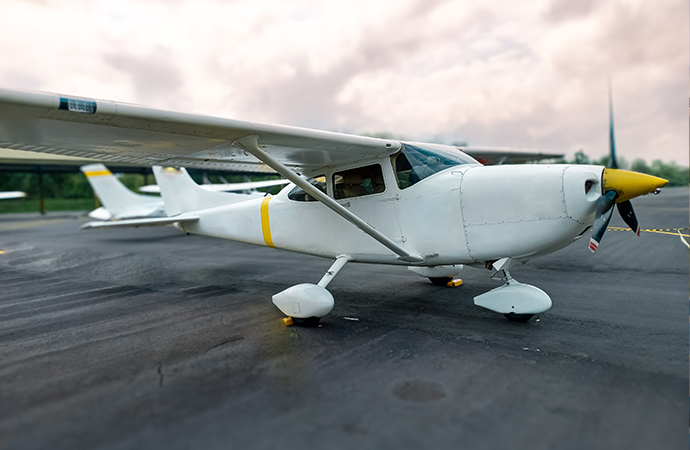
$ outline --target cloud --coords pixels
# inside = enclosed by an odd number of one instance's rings
[[[564,0],[555,0],[550,5],[544,16],[546,20],[558,22],[574,19],[578,19],[589,15],[593,13],[601,3],[595,0],[582,0],[578,1]]]
[[[103,60],[113,69],[121,72],[131,77],[127,82],[132,83],[137,97],[143,104],[151,104],[160,103],[171,97],[176,97],[184,85],[183,75],[176,66],[174,58],[170,51],[160,48],[142,56],[119,53],[107,53],[103,55]]]
[[[411,139],[466,140],[475,145],[526,146],[572,152],[582,148],[595,158],[604,155],[607,147],[608,112],[606,78],[612,76],[617,138],[623,157],[663,158],[688,165],[688,124],[685,111],[688,30],[686,3],[670,0],[651,3],[640,0],[585,1],[579,2],[539,0],[517,4],[505,0],[471,1],[376,0],[313,2],[308,0],[253,2],[248,0],[222,1],[88,2],[84,0],[28,2],[10,0],[0,3],[0,15],[10,18],[0,32],[0,84],[6,87],[40,89],[259,122],[278,123],[355,133],[388,132]]]

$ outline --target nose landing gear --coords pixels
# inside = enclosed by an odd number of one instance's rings
[[[474,298],[474,304],[502,314],[509,320],[516,322],[527,322],[536,314],[544,312],[551,308],[552,304],[550,297],[542,290],[534,286],[520,283],[511,276],[508,270],[516,262],[507,257],[493,263],[493,269],[503,273],[503,280],[506,284]]]

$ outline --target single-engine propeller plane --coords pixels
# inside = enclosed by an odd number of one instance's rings
[[[317,284],[297,284],[273,296],[273,303],[296,323],[313,324],[332,310],[335,300],[326,287],[348,262],[402,265],[435,282],[451,280],[467,265],[500,273],[506,284],[474,298],[476,305],[504,314],[511,320],[524,321],[551,308],[551,297],[536,287],[517,282],[508,271],[517,264],[555,251],[577,241],[592,227],[591,251],[597,249],[616,203],[626,223],[636,232],[639,227],[629,199],[657,190],[668,181],[640,173],[589,165],[518,165],[485,166],[453,146],[372,138],[277,125],[267,125],[152,109],[140,106],[47,93],[0,90],[0,147],[174,167],[238,167],[244,170],[262,170],[262,162],[292,182],[277,195],[229,204],[220,193],[204,191],[181,169],[155,167],[154,171],[169,217],[115,221],[112,226],[174,225],[186,232],[237,240],[329,258],[335,262]],[[616,158],[611,140],[612,162]]]

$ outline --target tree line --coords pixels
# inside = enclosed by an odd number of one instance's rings
[[[48,173],[42,173],[43,193],[44,198],[51,199],[80,199],[91,198],[95,195],[85,176],[81,173]],[[0,172],[0,191],[22,191],[27,193],[28,198],[39,198],[39,179],[37,173],[12,172]],[[125,174],[120,179],[127,187],[133,190],[137,190],[140,186],[144,185],[143,175],[137,174]]]

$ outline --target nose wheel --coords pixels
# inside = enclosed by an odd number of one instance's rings
[[[488,292],[474,298],[474,304],[502,314],[510,321],[524,323],[529,321],[536,314],[542,313],[551,308],[552,304],[550,297],[542,290],[530,285],[520,283],[510,276],[508,269],[516,262],[508,258],[504,258],[493,263],[494,275],[501,273],[505,284]]]

